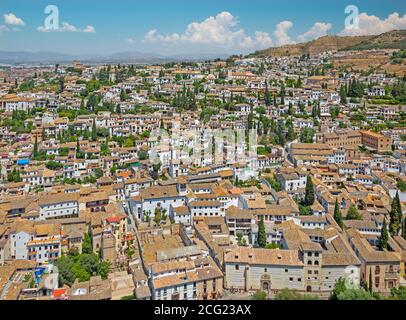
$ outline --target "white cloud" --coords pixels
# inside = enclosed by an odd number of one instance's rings
[[[85,29],[83,29],[83,32],[88,33],[96,33],[96,31],[94,27],[90,25],[87,25]]]
[[[224,11],[215,16],[211,16],[200,22],[193,22],[188,25],[183,33],[175,33],[163,35],[158,33],[158,30],[154,29],[148,31],[144,38],[143,42],[158,42],[179,43],[179,42],[195,44],[212,44],[226,46],[249,47],[254,45],[254,42],[252,38],[246,35],[244,29],[238,29],[239,22],[237,17],[233,16],[231,13]]]
[[[0,35],[4,32],[9,31],[9,28],[5,25],[0,25]]]
[[[276,44],[282,46],[288,44],[294,43],[294,42],[288,34],[287,32],[293,27],[293,23],[290,21],[281,21],[276,27],[276,29],[273,34],[276,38],[277,42]]]
[[[79,32],[80,30],[76,27],[66,22],[63,22],[61,27],[57,28],[59,29],[54,29],[46,28],[45,26],[41,26],[37,28],[38,31],[43,32]]]
[[[128,43],[132,44],[136,43],[136,40],[132,39],[134,38],[129,38],[125,41]]]
[[[259,46],[264,48],[271,47],[273,44],[273,42],[270,36],[267,32],[257,31],[255,33],[255,39]]]
[[[264,31],[255,31],[253,35],[248,35],[243,28],[241,28],[237,17],[228,12],[224,11],[215,16],[211,16],[200,22],[196,22],[190,23],[182,33],[162,34],[156,29],[151,29],[146,33],[142,42],[147,43],[161,42],[166,43],[178,43],[201,44],[226,46],[232,48],[262,49],[274,46],[278,46],[311,40],[325,35],[332,27],[332,23],[317,22],[307,31],[296,38],[290,37],[289,32],[293,26],[293,22],[286,20],[277,24],[272,34]]]
[[[255,44],[252,38],[248,36],[245,37],[239,42],[239,46],[243,48],[249,48],[254,46]]]
[[[90,25],[87,25],[85,29],[82,30],[73,25],[70,24],[66,22],[63,22],[61,27],[60,27],[57,29],[51,29],[47,28],[44,26],[39,26],[37,29],[37,31],[42,32],[78,32],[91,33],[95,33],[96,31],[94,27]]]
[[[58,29],[60,33],[61,32],[78,32],[79,30],[78,28],[66,22],[63,22],[62,25],[62,27]]]
[[[298,36],[298,41],[303,42],[309,41],[327,35],[328,31],[332,28],[332,24],[330,23],[316,22],[308,31]]]
[[[358,28],[344,28],[340,33],[340,35],[376,35],[393,30],[406,29],[406,15],[400,16],[398,12],[394,12],[384,19],[380,19],[379,17],[365,13],[361,13],[359,16],[359,24]]]
[[[5,14],[3,15],[5,24],[17,26],[25,26],[25,22],[20,18],[18,18],[15,14],[11,13],[7,14]]]

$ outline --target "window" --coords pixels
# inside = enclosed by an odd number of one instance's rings
[[[308,255],[310,258],[312,256],[312,252],[308,252],[307,256]]]
[[[380,266],[376,266],[375,269],[375,274],[380,274]]]
[[[378,288],[379,286],[380,278],[379,277],[375,277],[375,287]]]
[[[235,270],[239,270],[239,265],[235,265]]]
[[[312,274],[312,270],[308,270],[308,274]]]
[[[319,261],[317,259],[314,263],[315,265],[319,265]]]
[[[293,281],[293,277],[291,277],[290,276],[289,281]]]
[[[288,271],[288,269],[285,269],[285,273],[289,272]]]
[[[308,265],[312,265],[312,261],[310,259],[308,262]]]

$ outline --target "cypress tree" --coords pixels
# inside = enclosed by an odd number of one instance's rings
[[[335,207],[334,212],[334,219],[340,227],[341,228],[343,228],[343,219],[341,211],[338,203],[338,199],[336,199]]]
[[[381,234],[379,240],[379,245],[378,245],[380,250],[382,251],[386,249],[387,249],[388,245],[388,238],[389,238],[387,226],[386,220],[384,217],[383,227],[382,225]]]
[[[37,135],[35,138],[33,153],[33,158],[36,158],[38,155],[38,146]]]
[[[97,132],[96,123],[95,119],[93,119],[92,132],[92,141],[97,141]]]
[[[264,218],[265,217],[261,216],[258,226],[258,244],[261,248],[265,248],[267,244],[267,240],[265,228]]]
[[[281,104],[284,105],[285,101],[284,103],[285,93],[285,86],[283,82],[281,83],[280,92],[281,100]]]
[[[270,106],[271,102],[270,93],[269,94],[268,84],[266,80],[265,83],[265,104],[266,106]]]
[[[406,219],[403,220],[402,229],[402,236],[406,241]]]
[[[392,236],[397,235],[398,235],[401,228],[402,217],[402,213],[399,196],[398,192],[397,192],[395,197],[392,202],[391,207],[390,216],[389,231]]]
[[[305,204],[306,206],[310,206],[314,204],[315,199],[314,192],[314,188],[312,180],[309,174],[307,177],[306,187],[305,200]]]
[[[373,291],[373,285],[372,281],[373,283],[372,276],[372,268],[370,268],[369,277],[369,283],[368,290],[371,294]]]

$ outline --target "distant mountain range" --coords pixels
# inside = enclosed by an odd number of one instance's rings
[[[226,54],[191,54],[166,56],[152,53],[130,52],[120,52],[109,55],[72,55],[55,52],[31,52],[19,51],[15,52],[9,51],[0,51],[0,64],[27,64],[32,63],[43,64],[66,63],[78,60],[82,62],[99,63],[106,63],[110,62],[119,63],[159,63],[183,61],[213,60],[218,58],[225,59],[229,56]]]
[[[226,54],[208,54],[198,53],[194,54],[164,55],[132,51],[126,52],[120,52],[108,55],[72,55],[54,52],[0,51],[0,64],[28,64],[32,63],[39,64],[69,63],[76,60],[86,63],[160,63],[170,62],[212,60],[219,58],[226,59],[230,56]],[[406,49],[406,30],[396,30],[373,36],[326,36],[307,42],[277,47],[273,47],[250,54],[249,57],[279,56],[288,55],[317,54],[327,51],[354,50],[381,49]]]
[[[406,49],[406,30],[396,30],[373,36],[324,36],[312,41],[302,43],[269,48],[264,50],[258,51],[250,55],[252,57],[277,56],[290,55],[317,54],[328,51],[338,51],[380,49]]]

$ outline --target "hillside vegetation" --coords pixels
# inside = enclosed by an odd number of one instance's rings
[[[406,49],[406,30],[395,30],[376,36],[324,36],[308,42],[283,46],[281,47],[274,47],[256,52],[250,56],[256,57],[273,56],[299,55],[308,54],[312,55],[328,51],[337,51],[381,49]]]

